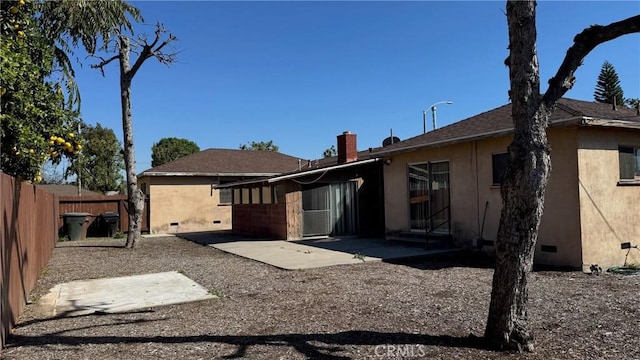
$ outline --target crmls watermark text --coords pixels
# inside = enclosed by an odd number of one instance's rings
[[[386,344],[384,345],[377,345],[374,350],[374,354],[379,357],[398,358],[408,358],[417,357],[415,358],[423,357],[427,354],[426,349],[424,345],[405,344],[393,345]]]

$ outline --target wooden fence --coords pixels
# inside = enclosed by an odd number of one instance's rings
[[[124,232],[127,232],[128,226],[128,204],[126,195],[117,195],[105,196],[59,196],[59,214],[83,212],[91,214],[89,225],[90,229],[99,215],[106,212],[110,212],[119,214],[119,229]],[[142,224],[142,232],[149,232],[150,229],[149,224],[150,214],[149,197],[145,197]],[[61,230],[63,226],[63,219],[61,218],[58,225]]]
[[[0,172],[0,226],[2,238],[0,242],[0,266],[2,273],[0,304],[0,349],[4,346],[6,337],[11,330],[24,307],[29,294],[35,285],[42,270],[47,265],[58,237],[59,206],[57,196],[20,181]]]

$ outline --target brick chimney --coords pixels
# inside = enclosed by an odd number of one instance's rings
[[[353,134],[346,130],[343,134],[337,136],[337,148],[338,164],[348,163],[357,160],[357,151],[356,134]]]

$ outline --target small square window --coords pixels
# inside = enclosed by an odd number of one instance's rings
[[[498,154],[492,154],[492,181],[493,185],[501,185],[502,183],[503,177],[506,171],[508,158],[508,153],[502,153]]]
[[[620,180],[633,180],[640,177],[640,147],[620,146],[619,149],[619,162]]]
[[[232,204],[232,189],[230,188],[223,188],[219,189],[219,204],[222,205],[228,205]]]

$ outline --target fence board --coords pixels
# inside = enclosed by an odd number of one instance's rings
[[[0,266],[2,273],[0,304],[0,348],[4,347],[6,337],[11,330],[24,307],[29,294],[35,285],[42,269],[47,265],[58,237],[57,225],[59,216],[58,207],[58,197],[42,189],[38,189],[31,185],[17,180],[5,174],[0,173],[0,226],[2,237],[0,241]]]
[[[59,199],[59,211],[60,215],[72,212],[83,212],[91,214],[89,227],[101,213],[108,212],[118,213],[120,216],[120,222],[119,226],[121,230],[126,233],[128,228],[128,207],[126,195],[105,195],[101,196],[61,196]],[[141,232],[149,232],[149,217],[149,197],[145,197]],[[63,227],[63,218],[59,218],[59,228]]]

